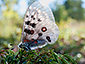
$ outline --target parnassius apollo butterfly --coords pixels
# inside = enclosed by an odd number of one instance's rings
[[[52,12],[49,7],[46,6],[38,1],[36,1],[30,5],[27,10],[25,16],[23,24],[23,27],[21,39],[21,44],[20,42],[19,47],[24,49],[28,51],[29,50],[38,49],[36,48],[41,48],[48,44],[52,44],[55,43],[56,39],[57,40],[59,34],[59,30],[57,25],[55,23],[54,17],[52,13]]]

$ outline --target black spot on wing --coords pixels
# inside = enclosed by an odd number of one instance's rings
[[[40,36],[44,35],[42,33],[38,33],[39,37]]]
[[[26,15],[26,18],[28,18],[28,15]]]
[[[35,20],[35,18],[32,19]]]
[[[27,33],[30,34],[30,30],[28,28]]]
[[[35,28],[36,24],[34,23],[29,24],[34,28]]]
[[[24,32],[27,32],[27,29],[24,29]]]
[[[25,22],[25,24],[29,25],[30,21],[26,21],[28,22]]]
[[[46,36],[46,38],[50,43],[51,41],[49,36]]]
[[[38,21],[41,22],[41,21],[38,17]]]
[[[33,18],[33,15],[30,17]]]
[[[34,30],[25,29],[24,32],[25,32],[32,35],[33,33],[34,35]]]

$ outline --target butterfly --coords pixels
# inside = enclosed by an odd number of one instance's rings
[[[51,10],[48,6],[46,6],[40,2],[38,1],[36,1],[32,3],[28,8],[25,15],[23,25],[22,33],[21,38],[21,42],[18,46],[21,48],[23,48],[25,50],[30,51],[28,50],[33,50],[39,48],[41,48],[47,45],[47,44],[51,44],[55,43],[58,38],[59,35],[59,31],[58,27],[55,22],[53,14]]]

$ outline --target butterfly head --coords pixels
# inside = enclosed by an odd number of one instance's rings
[[[26,44],[27,43],[21,43],[21,45],[20,43],[18,47],[22,48],[27,51],[29,51],[30,50]]]
[[[31,43],[31,41],[25,39],[25,40],[22,41],[18,46],[19,48],[23,48],[24,50],[29,51],[30,50],[29,43]]]

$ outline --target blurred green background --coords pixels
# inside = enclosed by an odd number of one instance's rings
[[[48,45],[42,49],[45,49],[43,50],[54,49],[55,53],[60,53],[62,54],[67,53],[75,57],[75,59],[77,59],[78,64],[85,64],[85,0],[47,0],[49,1],[45,0],[42,0],[42,2],[44,2],[52,9],[55,19],[57,25],[58,25],[60,32],[59,38],[58,39],[55,44],[49,45]],[[33,2],[37,0],[0,0],[0,48],[10,48],[9,44],[12,43],[14,47],[15,46],[18,45],[21,39],[22,25],[23,25],[24,15],[26,11],[28,6]]]

